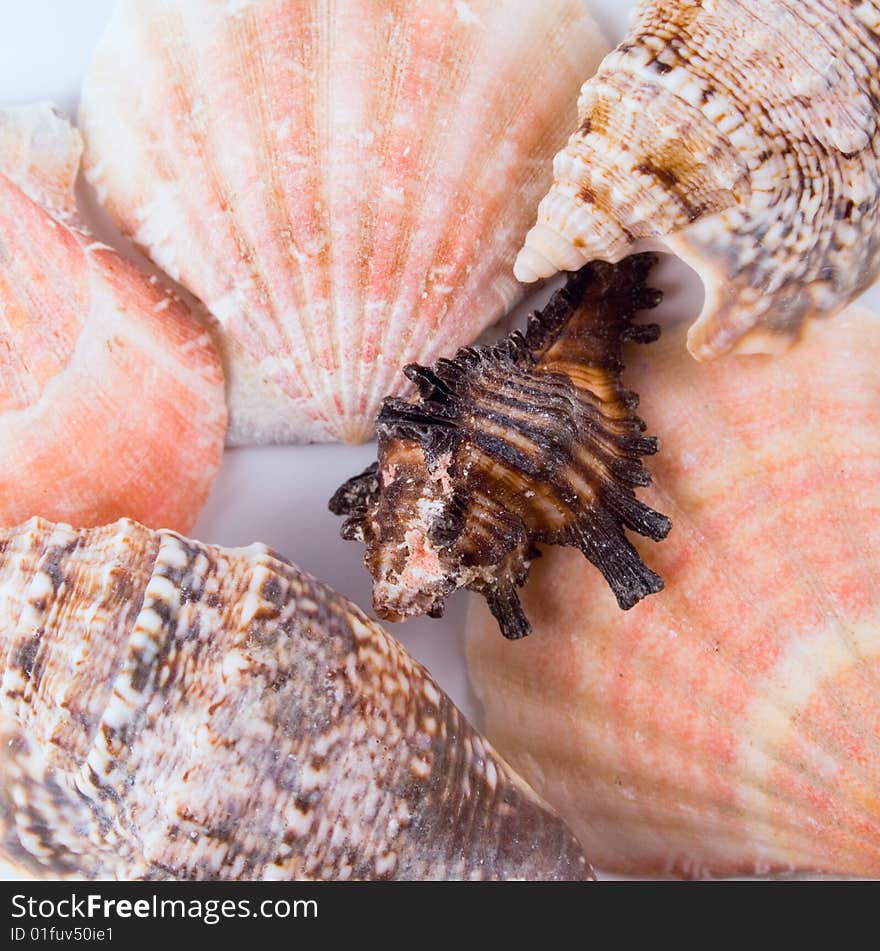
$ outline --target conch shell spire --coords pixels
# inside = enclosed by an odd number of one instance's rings
[[[36,875],[51,877],[238,880],[379,879],[590,879],[593,873],[573,835],[473,729],[432,679],[383,629],[348,602],[263,546],[226,550],[127,521],[82,532],[37,519],[0,533],[0,857]]]
[[[829,3],[825,0],[641,0],[628,35],[581,90],[577,128],[554,162],[554,185],[542,201],[514,270],[522,281],[533,281],[596,259],[614,261],[641,248],[673,250],[700,273],[707,290],[703,309],[688,337],[688,349],[701,361],[730,352],[780,352],[801,338],[809,320],[834,314],[875,280],[880,269],[880,155],[880,4],[875,0]]]

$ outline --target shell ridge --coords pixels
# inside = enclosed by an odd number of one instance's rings
[[[70,653],[55,657],[61,647],[57,629],[66,624],[69,635],[77,632],[75,596],[86,580],[73,563],[90,542],[111,534],[113,543],[123,542],[115,551],[123,551],[126,533],[135,523],[124,521],[108,529],[77,533],[68,526],[54,525],[42,519],[33,519],[10,534],[13,540],[28,540],[30,559],[22,568],[29,576],[26,611],[8,630],[10,650],[39,623],[40,645],[25,668],[8,653],[4,665],[4,681],[14,671],[23,670],[27,681],[20,693],[19,707],[10,720],[22,756],[30,761],[29,767],[13,760],[15,771],[33,806],[23,813],[15,806],[6,807],[8,831],[16,828],[17,847],[41,856],[60,869],[74,867],[82,855],[99,850],[94,862],[106,861],[110,867],[130,852],[113,831],[105,801],[86,794],[96,789],[86,765],[88,750],[99,733],[101,716],[91,723],[91,702],[70,694],[64,674],[76,678],[79,665]],[[83,634],[91,634],[93,611],[83,612]],[[46,838],[52,828],[57,828],[57,838],[50,843]],[[9,592],[13,579],[4,578],[4,591]],[[61,764],[73,767],[62,771]]]
[[[523,294],[507,269],[533,199],[550,178],[544,162],[565,136],[557,105],[575,99],[579,68],[593,65],[606,46],[578,0],[518,3],[470,0],[479,24],[462,17],[454,4],[260,1],[241,8],[206,0],[186,4],[126,0],[118,5],[86,77],[80,117],[86,140],[86,172],[117,224],[204,304],[216,321],[227,371],[232,444],[340,439],[355,442],[369,437],[382,394],[409,390],[397,369],[413,359],[427,363],[473,339]]]
[[[591,877],[590,869],[570,832],[471,729],[423,668],[361,611],[263,546],[231,551],[201,544],[169,531],[152,532],[130,522],[82,532],[36,520],[0,539],[0,596],[6,603],[39,595],[57,550],[57,606],[41,608],[59,667],[95,677],[82,709],[99,713],[94,723],[72,706],[70,712],[88,742],[62,744],[50,763],[46,737],[55,727],[51,705],[39,713],[43,722],[1,714],[0,848],[44,875],[191,880],[265,879]],[[454,817],[462,801],[473,811],[473,841],[462,842]],[[68,681],[41,679],[38,689],[49,699],[65,697]],[[76,544],[66,556],[57,546],[64,541]],[[95,615],[91,594],[107,607]]]
[[[33,559],[33,569],[24,594],[22,608],[14,629],[18,630],[19,636],[9,638],[10,650],[3,676],[3,690],[9,696],[9,677],[14,673],[23,679],[18,694],[18,704],[13,713],[19,723],[26,724],[33,719],[34,708],[41,698],[42,676],[52,647],[45,634],[62,602],[58,591],[66,582],[57,565],[78,546],[77,534],[68,526],[54,526],[46,538],[42,553]]]
[[[455,261],[448,266],[456,270],[444,272],[443,283],[450,285],[449,295],[440,312],[444,315],[447,309],[455,309],[457,301],[467,301],[473,293],[473,288],[488,283],[483,262],[490,263],[488,257],[483,257],[475,264],[468,264],[466,268],[462,262]],[[500,293],[497,305],[490,307],[480,319],[480,328],[484,329],[514,304],[522,293],[517,287],[514,292]],[[468,223],[467,208],[457,208],[445,234],[440,234],[437,239],[444,247],[455,246],[458,230]],[[444,352],[449,345],[444,344],[447,322],[442,316],[434,327],[435,333],[427,338],[419,354]],[[500,220],[511,207],[511,203],[502,198],[495,205],[495,209],[485,220],[483,232],[491,234],[501,228]],[[373,400],[393,385],[393,377],[389,373],[373,375]],[[476,153],[470,161],[477,173],[485,174],[484,167]],[[439,269],[435,267],[425,278],[424,285],[426,289],[437,283],[432,274]],[[415,324],[410,314],[400,310],[400,317],[407,320],[407,333]],[[516,115],[508,96],[501,106]],[[582,18],[574,18],[579,31],[587,24]],[[475,183],[469,190],[474,194],[479,193],[479,187]]]
[[[159,74],[174,90],[174,95],[183,100],[180,114],[185,127],[198,147],[199,160],[205,163],[209,187],[209,204],[222,210],[227,239],[233,242],[241,255],[245,255],[249,246],[244,234],[237,226],[237,217],[232,211],[236,206],[223,170],[210,161],[206,145],[212,141],[224,141],[227,129],[217,130],[217,119],[199,103],[209,102],[204,90],[188,86],[187,53],[194,50],[191,29],[204,29],[204,23],[188,22],[189,9],[177,10],[165,3],[161,8],[161,26],[151,23],[145,5],[129,1],[117,6],[107,34],[109,38],[112,28],[124,34],[125,14],[137,16],[150,50],[158,50],[167,68]],[[176,280],[187,282],[187,275],[182,273],[173,248],[166,238],[159,241],[143,230],[149,223],[149,214],[144,211],[145,222],[127,223],[123,229]],[[172,167],[163,166],[162,161],[168,162],[168,154],[151,148],[146,155],[154,164],[156,178],[161,182],[170,176],[181,181],[190,165],[180,166],[187,153],[174,154]],[[225,316],[225,300],[243,293],[240,287],[226,282],[223,288],[225,297],[217,298],[218,291],[206,296],[206,304],[217,317]],[[244,342],[255,333],[263,346],[272,351],[271,341],[264,340],[251,307],[241,313],[241,335]],[[315,362],[314,358],[303,365],[299,359],[300,346],[292,346],[291,357],[301,366],[303,378],[309,388],[314,389],[309,369]],[[87,167],[87,173],[100,191],[103,166]],[[230,361],[229,343],[224,340],[224,349],[230,383],[234,385],[236,375]],[[200,213],[188,217],[189,222],[203,220]],[[88,114],[81,116],[83,127],[89,127]],[[197,200],[199,195],[187,195],[186,201]],[[199,243],[211,244],[199,236]]]
[[[5,859],[30,875],[44,873],[47,866],[51,866],[56,877],[67,878],[96,877],[103,861],[103,877],[120,877],[118,867],[131,854],[125,843],[112,830],[99,805],[92,801],[85,801],[70,777],[49,766],[21,731],[5,721],[0,730],[3,743],[2,761],[4,781],[0,790],[0,845]]]
[[[333,379],[327,374],[311,374],[310,367],[324,365],[339,366],[334,334],[324,329],[323,340],[310,332],[307,322],[298,319],[294,322],[279,321],[276,316],[284,312],[283,302],[278,300],[273,303],[273,283],[265,277],[261,282],[270,312],[276,317],[275,324],[280,335],[287,340],[286,354],[293,355],[305,380],[310,394],[323,393],[325,405],[331,408],[334,404]],[[261,119],[255,128],[268,128],[265,99],[258,91],[268,87],[268,72],[259,41],[261,36],[254,17],[250,25],[250,37],[256,36],[259,42],[242,44],[240,50],[244,58],[239,67],[240,75],[253,75],[249,88],[252,108],[245,111],[250,117]],[[280,213],[287,205],[283,187],[277,175],[277,153],[279,145],[276,139],[271,141],[260,182],[270,182],[275,201],[267,202],[267,207],[278,216],[273,228],[281,234],[289,231]],[[313,119],[312,133],[309,137],[314,144],[315,159],[319,168],[327,169],[327,163],[321,161],[321,136],[314,124],[314,116],[308,107],[302,112]],[[327,197],[322,192],[316,199],[316,207],[322,209],[323,228],[329,233],[330,223],[327,217]],[[337,318],[335,297],[330,295],[330,327],[341,322]],[[253,133],[251,141],[258,156],[263,150],[259,144],[270,137]],[[299,275],[302,264],[299,255],[290,255],[288,259]],[[301,341],[305,343],[308,359],[304,361],[298,359]],[[250,261],[256,257],[256,243],[248,241]],[[307,302],[311,296],[300,276],[300,287]],[[326,424],[327,415],[316,414],[315,418]],[[265,275],[271,274],[271,267],[267,266],[260,270]],[[323,90],[326,85],[326,77],[324,82],[318,84]],[[283,381],[279,381],[283,389],[289,389]]]
[[[29,562],[45,555],[48,542],[44,540],[41,530],[46,527],[41,519],[33,518],[4,547],[1,580],[11,582],[17,575],[26,580]],[[19,654],[25,645],[21,635],[16,639],[10,639],[4,646],[3,669],[0,685],[2,708],[6,715],[14,720],[18,714],[22,694],[27,687],[28,667],[32,667],[34,656],[28,661]],[[26,598],[19,595],[18,602],[14,603],[11,597],[19,592],[9,584],[5,584],[0,608],[15,621],[9,630],[16,631],[20,628],[20,619],[28,607]],[[39,635],[35,647],[39,649]]]
[[[283,307],[283,301],[274,299],[270,264],[260,259],[257,242],[252,234],[246,233],[240,223],[246,218],[239,209],[244,202],[236,200],[236,192],[230,169],[213,166],[211,172],[218,203],[226,212],[226,217],[243,260],[249,263],[251,280],[257,284],[257,302],[275,316]],[[314,393],[320,389],[310,368],[320,364],[319,349],[301,321],[292,324],[272,319],[273,335],[287,342],[284,352],[290,355],[303,379],[307,392]],[[242,314],[243,340],[252,352],[268,351],[271,355],[277,349],[260,329],[256,318],[246,308]],[[260,156],[262,150],[259,145],[263,137],[253,131],[265,120],[261,98],[250,96],[250,107],[244,110],[252,155]],[[236,75],[242,78],[239,87],[245,97],[255,92],[255,81],[248,83],[244,79],[253,79],[251,61],[240,60]],[[267,170],[260,181],[270,181],[276,200],[281,192],[272,169],[272,162],[266,161]],[[260,44],[246,45],[236,42],[237,52],[244,56],[251,51],[258,62]],[[245,30],[244,22],[239,18],[225,25],[226,30],[237,37],[239,32]],[[293,256],[289,260],[294,265],[293,276],[299,276],[299,257]],[[178,72],[182,73],[186,51],[185,47],[177,64]],[[206,102],[210,98],[196,88],[194,93]],[[309,358],[304,361],[299,358],[303,344]],[[216,132],[212,138],[216,141],[223,139],[223,132]],[[288,231],[277,221],[275,227],[281,233]],[[209,162],[208,149],[202,152],[204,162]],[[275,205],[267,201],[266,206],[270,213]],[[309,298],[309,292],[301,285],[305,298]],[[196,74],[192,73],[192,82],[196,83]],[[199,24],[190,24],[198,30]],[[299,334],[299,339],[294,334],[295,329]],[[282,381],[281,389],[287,389]]]
[[[395,189],[389,163],[393,156],[395,132],[394,119],[404,107],[403,93],[407,67],[413,51],[404,40],[413,7],[405,4],[401,10],[399,23],[388,22],[386,33],[376,29],[375,40],[394,54],[382,57],[375,49],[373,54],[382,64],[382,76],[373,93],[368,108],[378,112],[376,126],[382,133],[375,155],[367,153],[374,161],[358,211],[359,222],[357,276],[352,293],[358,293],[356,305],[361,317],[355,321],[354,353],[369,355],[362,368],[356,368],[354,360],[341,360],[340,365],[344,392],[351,391],[351,400],[361,391],[360,405],[347,405],[352,427],[363,412],[363,405],[370,405],[374,397],[367,388],[366,379],[375,389],[379,361],[383,355],[381,343],[377,347],[369,331],[368,321],[376,301],[373,296],[376,243],[384,231],[380,211],[387,189]],[[340,325],[340,353],[345,351]],[[376,130],[371,128],[369,133],[375,145]],[[331,244],[330,255],[338,254],[337,249]],[[392,277],[399,287],[400,279],[396,273]],[[343,196],[343,201],[351,201],[351,196]]]
[[[481,285],[491,286],[496,292],[497,302],[486,310],[479,329],[484,330],[512,308],[523,295],[522,288],[509,269],[511,262],[503,261],[503,268],[495,268],[495,277],[480,263],[469,267],[459,279],[460,267],[446,283],[461,284],[458,293],[465,300]],[[582,54],[580,48],[573,57],[573,43],[587,28],[600,32],[583,8],[579,10],[567,9],[567,24],[559,27],[557,35],[544,45],[542,61],[561,63],[565,61],[575,67],[575,59],[580,62]],[[540,67],[533,57],[530,61],[516,50],[508,48],[509,60],[518,62],[521,76],[526,76],[526,66],[530,62],[529,73],[535,73],[535,81],[518,90],[519,100],[513,95],[506,95],[495,115],[504,116],[500,124],[509,138],[516,134],[517,124],[528,111],[527,94],[534,97],[536,88],[542,87],[539,77]],[[495,205],[482,230],[486,233],[513,234],[512,219],[519,220],[516,205],[504,196]],[[468,174],[467,181],[473,181],[472,194],[478,194],[489,191],[491,180],[487,180],[490,171],[482,162],[474,161],[474,175]],[[420,362],[427,362],[435,352],[448,352],[450,348],[445,341],[446,324],[441,322],[437,328],[437,347],[432,350],[427,341],[415,358]],[[531,171],[518,189],[525,192],[545,178],[545,173],[538,162],[530,159],[521,166]],[[545,133],[544,138],[564,139],[564,118],[560,110],[559,118],[550,133]],[[540,143],[532,139],[529,155],[537,153]],[[516,230],[524,232],[527,223],[521,221]],[[543,3],[542,13],[549,18],[549,12]]]
[[[83,763],[83,782],[97,789],[101,798],[114,802],[119,810],[119,819],[125,823],[133,834],[137,831],[130,816],[126,822],[125,792],[128,778],[120,760],[124,751],[133,747],[146,722],[150,699],[147,689],[156,666],[169,644],[173,616],[166,592],[156,592],[156,585],[163,556],[167,557],[169,547],[177,543],[179,537],[170,532],[156,532],[155,536],[158,543],[144,574],[145,584],[136,597],[137,608],[129,634],[124,634],[119,646],[119,657],[108,702],[100,717],[100,725],[94,735],[95,740]]]
[[[395,290],[391,293],[398,304],[378,336],[377,351],[381,356],[388,348],[388,341],[401,338],[409,343],[424,298],[420,294],[414,314],[407,312],[400,305],[400,289],[407,276],[423,273],[419,263],[415,260],[414,239],[422,235],[422,229],[411,226],[404,234],[402,246],[397,253],[398,266],[391,280]],[[479,51],[476,34],[472,31],[467,36],[469,43],[465,47],[461,31],[450,31],[442,41],[437,62],[446,62],[448,50],[455,49],[454,68],[444,78],[443,89],[444,99],[432,99],[429,105],[432,115],[442,114],[443,108],[460,97],[467,78],[467,67],[472,64]],[[436,166],[441,157],[440,144],[444,130],[443,123],[436,118],[428,123],[428,133],[420,142],[418,179],[431,182],[435,179]],[[434,221],[433,204],[438,199],[430,187],[420,193],[417,204],[410,209],[413,221]],[[372,373],[372,383],[368,391],[368,403],[374,404],[381,393],[388,390],[390,381],[389,376],[397,372],[398,367],[389,367],[384,374]],[[442,229],[438,226],[431,238],[435,249],[443,240]],[[454,198],[451,194],[445,201],[448,206]],[[432,214],[425,214],[426,207],[431,207]],[[421,278],[423,286],[427,281],[427,274]]]

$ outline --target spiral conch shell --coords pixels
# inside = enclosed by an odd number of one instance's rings
[[[393,639],[352,605],[262,546],[227,551],[126,521],[104,528],[80,531],[36,519],[0,535],[0,725],[0,849],[7,858],[41,875],[156,879],[517,878],[586,879],[592,874],[573,836],[465,721],[428,675]]]
[[[190,311],[148,276],[86,232],[78,215],[73,191],[82,149],[81,137],[52,105],[41,104],[0,110],[0,474],[0,525],[14,525],[36,513],[86,527],[131,515],[152,526],[187,530],[194,524],[220,465],[226,426],[224,383],[220,359],[208,334]]]
[[[628,36],[583,87],[579,104],[579,127],[554,161],[555,180],[516,264],[516,274],[527,282],[594,259],[617,260],[637,246],[666,246],[699,271],[707,290],[704,306],[688,337],[688,347],[699,360],[711,359],[730,351],[779,352],[801,337],[810,319],[833,314],[874,281],[880,268],[880,133],[880,4],[875,0],[644,0],[637,8]]]
[[[495,347],[463,348],[453,360],[441,360],[432,368],[410,365],[404,370],[420,389],[418,402],[388,398],[378,418],[379,462],[343,485],[329,502],[332,512],[347,516],[342,536],[366,543],[365,562],[373,577],[373,604],[380,616],[396,621],[420,614],[441,615],[447,595],[464,586],[484,595],[505,636],[514,640],[530,632],[516,592],[525,580],[539,543],[576,546],[603,573],[623,610],[663,588],[661,578],[645,565],[625,535],[626,528],[659,542],[670,529],[669,520],[637,499],[634,489],[651,481],[640,457],[656,452],[657,444],[635,412],[639,398],[620,384],[621,350],[627,339],[649,344],[659,336],[659,326],[632,322],[637,310],[655,307],[661,295],[644,284],[655,256],[634,255],[615,266],[598,261],[573,275],[542,312],[532,315],[525,333],[517,331]]]
[[[522,645],[497,644],[494,620],[475,602],[468,645],[472,675],[486,710],[488,736],[571,824],[598,867],[638,873],[733,874],[792,869],[880,877],[880,388],[880,337],[870,329],[877,316],[850,308],[781,360],[751,355],[704,367],[686,357],[683,328],[667,329],[647,360],[638,351],[627,357],[634,377],[652,394],[644,415],[663,443],[646,500],[670,513],[676,530],[650,554],[666,588],[624,616],[576,554],[554,548],[537,563],[522,598],[535,630]]]
[[[230,391],[231,443],[367,440],[382,398],[407,386],[399,368],[411,360],[429,362],[470,342],[514,304],[524,292],[510,270],[535,206],[551,182],[549,159],[564,142],[584,69],[593,69],[608,47],[578,0],[121,0],[84,83],[81,123],[86,137],[86,172],[113,217],[158,264],[204,301],[222,329]]]

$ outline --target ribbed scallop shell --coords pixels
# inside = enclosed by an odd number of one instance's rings
[[[699,875],[795,869],[875,877],[880,875],[880,343],[870,313],[852,309],[815,332],[786,358],[740,357],[706,368],[686,358],[683,328],[667,331],[648,356],[635,349],[626,362],[651,399],[642,411],[662,442],[647,500],[671,515],[675,529],[650,555],[667,587],[625,615],[577,554],[555,549],[536,563],[522,599],[535,631],[525,643],[503,644],[484,606],[474,604],[469,650],[472,675],[486,710],[488,736],[568,821],[600,868]]]
[[[78,217],[73,191],[82,149],[81,137],[51,105],[43,104],[0,110],[0,480],[0,525],[14,525],[35,514],[83,525],[100,524],[127,515],[153,526],[189,530],[203,505],[220,464],[226,427],[223,369],[211,339],[189,310],[149,277],[87,233]]]
[[[590,869],[570,832],[476,734],[429,676],[392,638],[353,606],[263,546],[226,551],[126,521],[88,532],[34,520],[0,535],[0,766],[0,848],[5,857],[40,875],[100,878],[222,879],[431,878],[590,878]]]
[[[702,275],[707,298],[687,342],[697,359],[710,359],[730,351],[779,352],[800,338],[809,319],[833,314],[874,281],[880,268],[880,133],[880,4],[873,0],[642,0],[625,41],[604,60],[597,75],[582,87],[578,129],[554,161],[555,183],[543,202],[515,269],[520,279],[531,280],[596,259],[617,260],[638,246],[663,244],[676,252]]]
[[[231,442],[362,441],[370,437],[380,400],[407,385],[399,369],[410,360],[429,362],[471,341],[522,296],[510,269],[538,199],[550,185],[549,159],[563,143],[583,72],[595,67],[606,46],[578,0],[155,0],[121,0],[85,81],[81,119],[87,142],[86,171],[116,221],[158,264],[202,299],[223,328],[230,390]]]

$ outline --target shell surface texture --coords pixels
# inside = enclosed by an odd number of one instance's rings
[[[709,360],[732,351],[777,353],[799,340],[811,319],[835,314],[876,279],[880,265],[880,4],[875,0],[832,2],[828,0],[651,0],[638,4],[629,34],[581,90],[577,129],[554,161],[554,184],[540,205],[536,222],[518,259],[515,273],[527,282],[595,259],[616,260],[635,249],[666,246],[699,272],[707,291],[702,311],[689,333],[686,345],[699,360]]]
[[[86,78],[80,120],[86,137],[86,174],[118,225],[166,271],[203,301],[221,327],[231,412],[229,441],[236,444],[323,441],[361,442],[370,439],[381,398],[408,386],[399,369],[410,361],[430,362],[472,341],[523,296],[511,268],[537,202],[551,184],[550,158],[564,143],[584,69],[593,70],[608,47],[579,0],[191,0],[121,0]]]
[[[153,532],[129,520],[84,532],[36,519],[0,535],[0,733],[0,846],[6,858],[33,874],[56,877],[175,879],[590,879],[593,874],[572,834],[476,733],[423,669],[383,629],[352,605],[261,545],[229,550],[200,544],[167,531]]]
[[[485,708],[487,734],[507,758],[568,821],[598,867],[637,874],[720,875],[805,871],[880,877],[880,494],[880,337],[870,331],[875,315],[853,308],[817,328],[803,344],[780,359],[756,354],[702,366],[686,355],[684,327],[667,329],[648,359],[637,352],[626,362],[652,400],[644,409],[650,427],[663,440],[646,500],[670,513],[676,529],[651,558],[667,587],[625,616],[574,554],[555,548],[536,564],[522,597],[535,631],[517,650],[501,650],[489,612],[474,598],[467,646],[472,678]]]
[[[464,349],[429,368],[411,365],[405,371],[421,392],[418,402],[387,398],[378,419],[378,463],[340,488],[330,502],[331,511],[347,516],[342,535],[366,543],[365,562],[373,578],[373,608],[391,621],[422,614],[440,615],[446,598],[462,586],[483,594],[504,635],[514,640],[530,632],[517,595],[540,543],[576,546],[601,571],[624,610],[663,587],[661,579],[645,565],[624,533],[625,528],[659,541],[670,528],[668,519],[638,501],[633,490],[651,481],[640,457],[657,451],[656,439],[643,435],[644,424],[634,411],[639,399],[621,386],[621,349],[626,339],[650,344],[660,334],[658,325],[632,323],[636,311],[656,306],[661,295],[644,284],[654,256],[642,253],[613,266],[600,262],[582,268],[552,299],[543,312],[532,315],[525,333],[517,331],[497,346]]]
[[[53,106],[42,104],[0,110],[0,519],[0,525],[14,525],[36,514],[87,527],[130,515],[152,526],[187,530],[193,525],[219,469],[227,427],[222,362],[209,336],[189,310],[144,273],[87,233],[79,218],[73,192],[82,148],[80,136]]]

